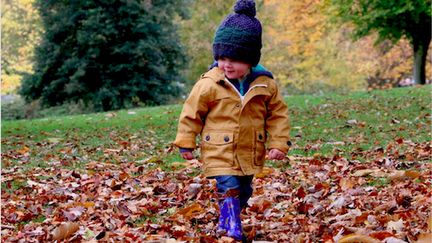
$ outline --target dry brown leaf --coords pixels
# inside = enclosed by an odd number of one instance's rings
[[[82,241],[82,243],[97,243],[99,242],[95,239],[92,239],[88,241]]]
[[[352,189],[354,187],[355,183],[356,182],[354,182],[348,178],[342,178],[339,183],[339,185],[343,191],[347,190],[348,189]]]
[[[361,169],[363,170],[358,170],[352,174],[352,176],[361,177],[369,175],[380,170],[375,169]]]
[[[59,226],[52,232],[53,236],[53,240],[60,240],[67,239],[79,229],[79,225],[78,223],[70,222],[66,222]]]
[[[262,197],[260,198],[259,198],[255,201],[253,203],[251,207],[250,208],[251,211],[263,213],[264,211],[272,205],[272,202]]]
[[[432,231],[432,213],[428,218],[428,223],[427,221],[428,225],[428,230],[431,231]]]
[[[416,243],[431,243],[432,241],[432,233],[423,233],[418,236],[418,241],[417,239]]]
[[[406,176],[405,171],[400,171],[399,170],[391,172],[388,176],[389,179],[394,181],[395,180],[402,180],[406,178]]]
[[[169,238],[171,239],[166,239],[162,242],[167,243],[176,243],[185,242],[183,241],[179,241],[175,239]]]
[[[380,243],[380,241],[371,237],[364,235],[351,234],[341,238],[338,242],[339,243]]]

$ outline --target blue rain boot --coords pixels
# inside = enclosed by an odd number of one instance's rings
[[[243,238],[241,222],[240,215],[241,210],[240,206],[240,202],[238,198],[232,197],[226,197],[222,202],[220,208],[220,214],[219,221],[218,232],[222,232],[225,231],[227,236],[234,238],[236,240],[242,240]]]
[[[224,200],[220,200],[218,204],[219,204],[219,212],[220,210],[219,221],[217,231],[216,231],[218,235],[225,235],[228,230],[228,228],[226,228],[227,223],[225,222],[228,220],[226,216],[226,214],[222,214],[222,212],[226,212],[227,210],[226,205]]]

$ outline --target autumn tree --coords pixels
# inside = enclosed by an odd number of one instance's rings
[[[397,1],[375,0],[330,0],[341,20],[348,22],[353,23],[355,27],[355,37],[360,37],[368,35],[373,32],[378,33],[378,42],[387,39],[396,41],[405,36],[410,42],[414,53],[413,70],[413,77],[416,83],[421,84],[425,84],[425,70],[427,53],[431,38],[431,0],[401,0]]]
[[[33,6],[34,0],[3,0],[1,3],[1,27],[2,31],[1,38],[2,55],[1,62],[1,93],[14,93],[21,83],[23,76],[33,72],[32,70],[34,47],[39,41],[42,29],[39,16],[37,11]]]
[[[293,93],[297,90],[301,92],[314,93],[325,91],[342,90],[350,91],[363,88],[365,85],[366,73],[370,72],[373,67],[363,52],[359,52],[362,43],[351,43],[346,36],[349,29],[337,27],[332,24],[325,13],[326,6],[319,0],[285,1],[267,0],[264,5],[266,18],[263,18],[264,34],[263,62],[287,88],[288,93]],[[360,60],[364,65],[357,65]]]
[[[34,74],[25,79],[22,88],[21,93],[28,101],[40,99],[44,105],[52,106],[70,102],[84,101],[86,105],[91,105],[97,110],[119,109],[133,105],[140,102],[158,104],[164,103],[171,97],[178,93],[178,83],[181,79],[180,71],[185,61],[185,57],[177,30],[177,22],[186,12],[183,1],[170,0],[166,1],[121,0],[75,1],[37,0],[37,7],[40,12],[45,30],[41,44],[36,48],[36,62]]]
[[[213,61],[212,48],[212,44],[215,32],[218,26],[226,15],[232,11],[235,0],[194,0],[190,7],[190,13],[191,17],[182,21],[181,26],[182,26],[181,37],[184,44],[185,42],[186,52],[189,60],[188,65],[184,72],[188,80],[188,85],[191,86],[199,77],[202,73],[206,72]]]

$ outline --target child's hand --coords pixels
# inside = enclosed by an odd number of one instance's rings
[[[268,158],[271,160],[283,160],[285,157],[285,153],[284,153],[281,151],[277,149],[271,149],[268,154]]]
[[[192,153],[193,152],[187,151],[186,152],[182,152],[181,154],[182,158],[188,160],[192,160],[194,157]]]

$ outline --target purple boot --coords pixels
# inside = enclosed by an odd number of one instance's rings
[[[240,216],[241,209],[240,206],[240,202],[238,198],[232,197],[226,197],[220,204],[220,213],[218,229],[218,233],[222,233],[225,232],[227,236],[231,237],[237,240],[242,240],[243,235],[242,234],[242,228]]]

